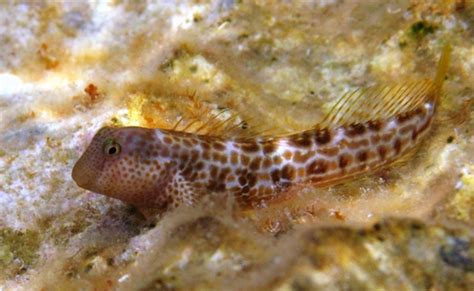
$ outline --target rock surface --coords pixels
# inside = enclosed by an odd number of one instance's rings
[[[329,1],[275,2],[222,0],[218,1],[112,1],[84,2],[30,1],[22,3],[0,2],[0,250],[0,290],[51,290],[260,289],[299,290],[328,289],[467,289],[474,284],[474,126],[472,104],[474,93],[474,5],[469,1]],[[454,52],[443,100],[431,135],[414,158],[400,166],[333,189],[303,189],[301,196],[311,200],[309,214],[289,217],[284,210],[256,213],[251,219],[235,218],[226,208],[209,205],[192,209],[181,208],[147,223],[131,206],[76,187],[69,172],[97,129],[107,124],[170,127],[181,118],[192,118],[196,106],[230,109],[252,128],[267,124],[280,133],[302,130],[318,122],[334,101],[348,89],[380,83],[400,82],[421,77],[431,78],[443,44],[451,43]],[[253,221],[272,217],[272,232],[263,232]]]

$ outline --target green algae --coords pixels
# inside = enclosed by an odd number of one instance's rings
[[[411,25],[409,32],[409,35],[416,40],[420,40],[424,38],[426,35],[431,34],[436,30],[436,26],[428,22],[424,21],[418,21]]]
[[[405,32],[404,35],[400,37],[399,44],[400,49],[404,49],[411,43],[418,44],[425,39],[426,35],[433,34],[437,30],[437,26],[424,20],[414,22]]]
[[[25,272],[29,267],[33,265],[38,257],[37,251],[39,250],[41,240],[38,232],[30,230],[20,231],[14,230],[10,228],[5,228],[0,230],[0,269],[7,271],[1,274],[0,278],[1,280],[3,275],[7,277]]]

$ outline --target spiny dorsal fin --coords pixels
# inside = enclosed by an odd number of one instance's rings
[[[220,109],[214,108],[210,105],[204,106],[195,107],[184,112],[181,117],[171,129],[173,130],[205,135],[222,136],[231,132],[239,131],[240,123],[239,123],[237,114],[233,113],[226,109]]]
[[[422,80],[401,85],[389,86],[376,86],[367,88],[357,89],[347,93],[338,100],[323,120],[319,126],[324,127],[328,127],[336,125],[344,125],[380,119],[385,119],[400,113],[409,111],[429,100],[433,87],[432,81]]]
[[[173,130],[203,135],[225,137],[247,137],[266,136],[272,134],[275,130],[261,126],[253,126],[251,120],[243,120],[238,113],[227,108],[221,109],[215,105],[203,102],[195,99],[192,104],[188,106],[179,120],[170,128]]]

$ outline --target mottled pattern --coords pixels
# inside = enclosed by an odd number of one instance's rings
[[[278,199],[287,188],[293,185],[310,183],[316,186],[335,184],[345,179],[377,169],[394,161],[416,146],[429,129],[434,112],[434,102],[426,102],[415,109],[392,117],[386,120],[375,120],[331,128],[315,129],[283,137],[238,138],[230,139],[166,130],[134,127],[116,128],[105,128],[98,132],[88,149],[73,169],[73,177],[79,186],[131,203],[142,209],[165,209],[178,206],[182,203],[192,205],[203,196],[211,192],[232,193],[241,208],[258,208]]]

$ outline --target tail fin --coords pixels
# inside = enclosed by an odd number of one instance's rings
[[[448,67],[450,62],[451,52],[451,46],[448,44],[446,44],[443,49],[439,62],[438,61],[438,66],[435,78],[434,79],[433,84],[435,92],[437,92],[439,97],[441,92],[446,74],[447,74]]]

